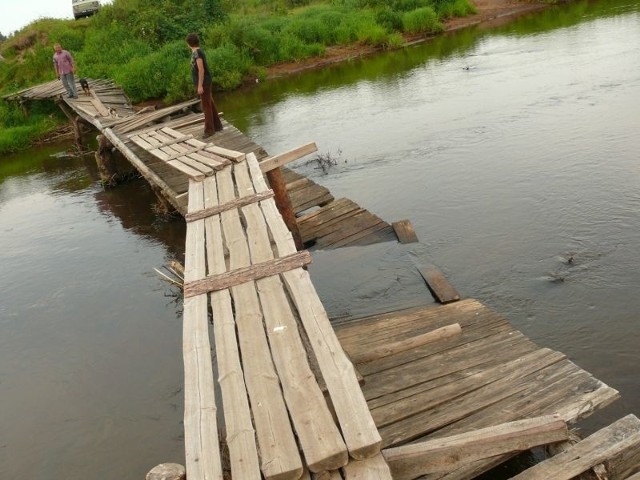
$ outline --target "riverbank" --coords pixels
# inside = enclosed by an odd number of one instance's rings
[[[537,1],[497,0],[469,0],[475,7],[477,13],[463,17],[458,17],[450,19],[444,23],[444,32],[440,35],[471,27],[488,28],[496,27],[507,23],[523,15],[545,9],[553,4]],[[267,78],[271,79],[299,73],[308,70],[320,68],[333,64],[375,54],[381,52],[383,48],[366,45],[354,44],[355,45],[328,47],[323,56],[305,59],[298,62],[275,65],[267,68]],[[435,35],[405,36],[405,46],[427,41],[435,37]]]

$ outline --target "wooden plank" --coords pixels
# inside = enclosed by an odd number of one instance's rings
[[[102,131],[103,133],[115,147],[122,152],[124,156],[128,159],[150,184],[157,186],[162,192],[169,202],[179,211],[186,213],[184,210],[180,210],[179,204],[175,200],[175,191],[165,182],[163,178],[150,169],[130,148],[126,146],[114,132],[111,129],[107,128]]]
[[[439,377],[437,382],[426,384],[419,384],[419,387],[394,397],[395,401],[372,408],[372,413],[379,428],[402,420],[423,411],[430,410],[478,390],[483,387],[489,385],[526,365],[534,365],[540,370],[566,359],[563,354],[546,349],[539,349],[508,361],[491,366],[485,365],[476,369],[464,369],[464,375],[451,375],[447,377]],[[439,379],[447,379],[441,383]]]
[[[400,243],[404,244],[409,243],[413,243],[418,242],[418,239],[414,229],[411,223],[408,219],[398,221],[391,224],[397,236]]]
[[[185,281],[184,288],[184,297],[186,298],[208,292],[216,291],[232,287],[249,281],[262,279],[282,273],[286,271],[304,266],[312,262],[312,258],[308,251],[304,250],[287,256],[269,260],[259,264],[255,264],[225,273],[188,282]]]
[[[284,281],[296,307],[302,324],[309,338],[326,384],[350,454],[354,459],[362,459],[379,454],[381,438],[374,423],[359,385],[354,368],[342,349],[320,300],[310,279],[308,272],[302,269],[296,269],[283,274]],[[275,241],[279,255],[289,255],[295,251],[291,236],[278,213],[273,202],[268,201],[262,203],[262,209],[268,222],[271,235]],[[250,153],[247,157],[253,180],[259,192],[267,189],[255,156]]]
[[[274,369],[261,320],[262,314],[253,282],[232,288],[233,307],[229,289],[211,293],[211,306],[215,325],[224,324],[226,328],[216,334],[216,351],[218,356],[233,350],[232,362],[239,368],[238,342],[241,351],[244,380],[251,403],[257,438],[260,446],[260,465],[265,478],[284,480],[298,478],[302,472],[302,463],[288,418],[278,379]],[[226,264],[221,222],[225,224],[225,239],[230,243],[229,250],[231,268],[250,263],[246,242],[232,241],[242,229],[236,212],[221,215],[205,219],[207,238],[207,257],[210,273],[219,274],[226,271]],[[247,436],[251,430],[251,418],[243,391],[238,383],[235,395],[241,395],[238,402],[232,397],[225,400],[225,415],[237,415],[240,410],[247,424],[243,426]],[[217,178],[205,180],[205,206],[211,207],[225,201],[228,189],[222,188],[219,201],[216,186]],[[229,177],[221,174],[220,181],[228,181]],[[252,466],[257,456],[248,459]],[[220,371],[221,384],[226,376]],[[239,478],[259,478],[259,474],[251,477],[243,476]],[[246,453],[254,454],[253,448]],[[236,327],[238,334],[237,341],[235,333]]]
[[[343,480],[343,478],[340,472],[341,471],[336,470],[334,471],[325,471],[317,473],[312,474],[311,477],[312,480]]]
[[[392,472],[394,480],[409,480],[424,475],[454,470],[462,464],[511,452],[521,452],[535,447],[569,439],[567,424],[559,416],[548,415],[539,417],[506,423],[444,438],[387,449],[382,452]]]
[[[345,480],[391,480],[392,478],[390,469],[381,453],[379,453],[373,457],[367,459],[351,461],[342,469],[343,476]]]
[[[183,325],[183,345],[185,392],[185,402],[184,419],[186,471],[191,478],[223,480],[218,438],[216,410],[210,345],[208,330],[207,296],[201,295],[184,301]],[[200,221],[187,226],[186,239],[185,279],[193,279],[205,274],[204,223]],[[201,209],[204,205],[202,184],[194,184],[189,204],[191,209]]]
[[[216,355],[221,393],[224,407],[232,404],[233,408],[224,408],[227,445],[229,452],[232,476],[236,478],[260,478],[260,471],[256,443],[237,341],[233,311],[228,291],[221,291],[211,297],[212,312],[215,320],[213,323]],[[215,274],[227,270],[223,253],[219,220],[212,219],[205,223],[206,234],[201,232],[202,242],[206,241],[207,263],[210,273]],[[210,178],[204,187],[204,205],[193,206],[192,211],[217,204],[216,178]],[[195,191],[196,187],[192,182],[190,192]],[[194,280],[191,275],[188,280]]]
[[[196,180],[202,180],[205,178],[205,174],[177,160],[171,160],[165,163],[171,166],[177,170],[185,174],[190,178]]]
[[[315,143],[309,143],[280,154],[265,159],[259,162],[260,167],[263,173],[264,173],[283,166],[291,162],[317,151],[317,147]]]
[[[458,323],[448,326],[442,327],[433,331],[422,334],[418,336],[395,342],[387,344],[371,350],[353,359],[358,363],[364,363],[387,356],[393,355],[399,352],[415,348],[441,340],[450,338],[461,334],[462,329]]]
[[[440,402],[433,408],[423,410],[409,417],[381,428],[384,446],[393,446],[412,440],[418,439],[427,434],[450,424],[454,423],[486,408],[510,398],[517,398],[522,392],[531,391],[532,385],[538,385],[548,378],[558,378],[563,374],[568,374],[575,370],[570,364],[559,362],[542,368],[540,364],[534,364],[520,365],[500,378],[471,392],[467,393],[444,404]],[[502,423],[510,419],[501,420],[497,423]],[[544,364],[545,360],[540,361]]]
[[[103,116],[109,116],[110,114],[109,110],[105,107],[100,98],[94,91],[91,91],[91,102],[98,112]]]
[[[295,318],[279,277],[271,276],[256,281],[273,358],[281,383],[289,412],[310,471],[334,470],[346,464],[348,459],[347,449],[308,364],[305,350],[302,343]],[[264,215],[256,203],[242,208],[247,226],[246,230],[252,262],[268,262],[274,257]],[[253,189],[245,161],[234,166],[234,171],[239,191],[253,193]],[[246,157],[253,160],[255,167],[259,171],[255,155],[250,154]],[[275,204],[271,199],[261,205],[271,204],[275,209]]]
[[[259,202],[273,197],[273,193],[272,189],[267,191],[241,197],[235,199],[222,205],[218,205],[214,207],[208,208],[198,212],[189,213],[185,216],[185,220],[189,222],[215,215],[216,215],[225,211],[242,207],[250,204]]]
[[[630,414],[593,434],[569,449],[565,452],[544,461],[515,476],[513,480],[545,480],[553,478],[555,480],[569,480],[578,475],[616,455],[630,448],[637,447],[640,443],[640,420],[634,415]]]
[[[459,300],[460,296],[453,286],[449,283],[440,270],[436,266],[429,264],[417,267],[419,272],[427,284],[435,299],[441,303],[446,303]]]

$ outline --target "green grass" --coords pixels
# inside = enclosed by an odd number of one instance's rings
[[[384,48],[397,48],[403,45],[403,34],[427,34],[442,31],[442,19],[470,14],[474,10],[467,0],[190,0],[188,9],[182,0],[113,0],[92,17],[76,21],[72,20],[39,19],[0,43],[0,52],[6,60],[0,63],[0,95],[56,79],[52,62],[53,44],[58,42],[75,56],[78,76],[94,78],[113,78],[135,103],[158,98],[170,103],[193,97],[194,91],[190,79],[190,51],[184,39],[188,32],[199,32],[217,88],[230,90],[253,78],[264,78],[267,66],[322,56],[328,47],[356,43]],[[46,116],[22,119],[19,125],[9,125],[0,108],[0,151],[11,151],[24,143],[24,138],[41,135],[51,124]]]

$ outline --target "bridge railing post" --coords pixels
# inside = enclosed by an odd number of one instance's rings
[[[266,172],[266,174],[269,184],[274,193],[274,199],[277,207],[293,237],[297,250],[303,250],[304,246],[295,215],[286,187],[286,183],[280,168],[275,168]]]

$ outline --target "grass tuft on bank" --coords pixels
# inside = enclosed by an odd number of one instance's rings
[[[0,94],[4,95],[55,79],[52,57],[54,43],[59,43],[73,54],[77,64],[77,77],[110,78],[120,85],[134,103],[156,98],[171,103],[194,97],[189,68],[190,52],[184,39],[188,32],[199,32],[211,66],[214,83],[218,89],[231,90],[252,79],[265,79],[267,67],[322,56],[329,47],[361,44],[384,49],[402,47],[406,35],[414,36],[441,32],[443,20],[452,16],[463,16],[474,12],[469,0],[190,0],[187,9],[185,0],[114,0],[94,16],[79,20],[40,19],[0,41]],[[57,121],[52,116],[35,114],[17,123],[14,110],[3,105],[0,109],[0,152],[13,151],[24,143],[24,138],[38,136]]]

